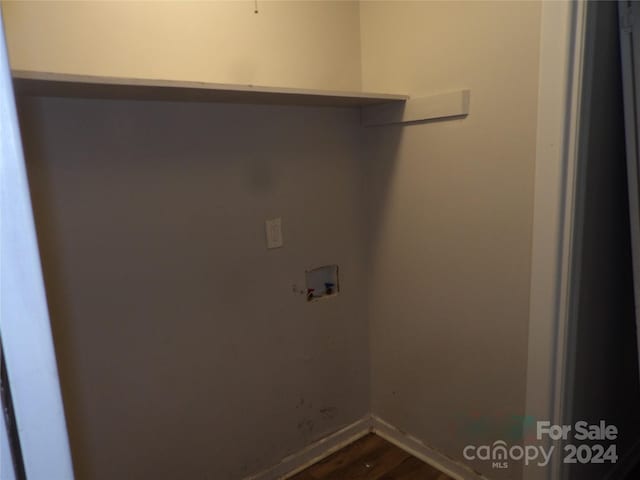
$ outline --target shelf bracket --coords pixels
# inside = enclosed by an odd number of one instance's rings
[[[470,90],[466,89],[452,92],[410,99],[403,102],[394,102],[362,107],[361,121],[363,126],[373,126],[410,123],[459,117],[463,117],[469,114],[470,96]]]

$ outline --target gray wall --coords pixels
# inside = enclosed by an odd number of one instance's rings
[[[637,358],[632,280],[630,235],[626,175],[624,125],[617,8],[616,2],[599,2],[592,4],[588,15],[595,16],[595,46],[592,57],[591,94],[585,100],[590,106],[590,122],[583,133],[587,136],[585,210],[577,325],[576,332],[576,354],[575,387],[573,394],[573,422],[583,420],[594,424],[603,420],[618,427],[621,435],[616,443],[621,460],[635,440],[640,437],[640,391]],[[612,468],[610,464],[577,465],[571,469],[571,478],[578,480],[600,480]]]
[[[217,480],[238,478],[278,462],[282,457],[366,414],[369,409],[368,337],[364,295],[363,204],[357,111],[337,109],[56,99],[31,99],[21,102],[21,119],[43,263],[75,466],[78,480],[209,478]],[[328,263],[339,264],[341,293],[335,298],[309,304],[291,286],[304,287],[304,269]],[[264,219],[278,216],[283,217],[284,249],[265,249]]]

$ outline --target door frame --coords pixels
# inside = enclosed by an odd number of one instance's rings
[[[579,131],[588,119],[588,106],[581,100],[589,86],[585,81],[586,62],[592,45],[587,13],[588,2],[581,0],[576,2],[542,2],[539,71],[538,106],[531,271],[525,421],[545,420],[558,425],[570,424],[575,352],[575,303],[579,286],[579,254],[581,250],[581,237],[585,164],[581,160],[586,154]],[[562,461],[562,442],[537,441],[534,428],[525,438],[525,443],[556,447],[551,462],[545,467],[533,465],[524,468],[524,480],[556,480],[568,477]]]
[[[49,316],[24,159],[2,18],[0,10],[0,335],[11,392],[15,419],[26,477],[30,480],[74,480],[73,471]]]

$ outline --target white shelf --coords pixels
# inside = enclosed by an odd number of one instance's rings
[[[368,106],[362,109],[362,125],[369,126],[400,124],[461,118],[466,117],[469,113],[471,92],[467,89],[410,99],[405,102],[390,103]]]
[[[348,107],[370,106],[394,103],[403,104],[409,97],[405,95],[400,95],[360,92],[329,91],[214,83],[124,78],[51,73],[47,72],[14,70],[12,73],[16,94],[30,96],[44,96],[90,98],[216,102],[235,103]]]

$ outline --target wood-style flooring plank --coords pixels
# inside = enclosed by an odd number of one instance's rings
[[[290,478],[289,480],[454,480],[445,474],[374,434],[369,434]]]
[[[378,480],[388,472],[398,466],[411,455],[394,446],[386,449],[372,452],[350,465],[346,466],[325,478],[327,479],[374,480]]]
[[[323,480],[327,478],[337,478],[331,476],[341,469],[354,464],[367,455],[376,454],[383,451],[386,447],[386,442],[381,438],[373,434],[369,434],[349,445],[309,468],[309,472],[318,480]]]
[[[316,480],[316,478],[311,475],[308,471],[309,470],[305,470],[293,476],[288,478],[287,480]]]
[[[415,457],[411,456],[383,476],[378,480],[451,480],[448,476],[422,461]]]

